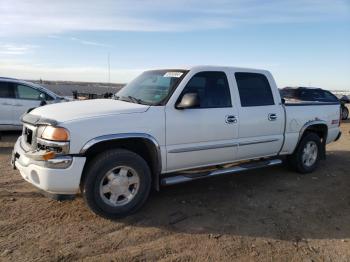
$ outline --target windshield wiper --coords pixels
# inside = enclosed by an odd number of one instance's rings
[[[135,103],[140,104],[147,105],[149,104],[141,99],[131,96],[124,97],[116,96],[115,99],[123,101]]]
[[[132,96],[128,96],[128,97],[132,102],[140,104],[145,104],[145,102],[141,99],[136,98]]]

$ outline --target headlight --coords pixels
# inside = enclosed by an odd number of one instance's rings
[[[62,127],[44,126],[46,127],[41,127],[44,129],[39,130],[38,134],[39,136],[40,137],[47,140],[56,141],[69,141],[69,137],[70,138],[68,130]],[[40,132],[41,131],[43,132]]]

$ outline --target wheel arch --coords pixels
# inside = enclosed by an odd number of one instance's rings
[[[140,155],[147,162],[150,167],[152,175],[153,182],[153,187],[159,192],[159,178],[162,168],[162,162],[160,148],[159,144],[156,139],[152,136],[148,134],[142,133],[125,133],[123,134],[113,134],[100,136],[92,139],[87,142],[81,149],[79,154],[87,157],[87,162],[85,165],[84,170],[87,165],[91,159],[99,153],[110,149],[121,148],[129,150]],[[83,175],[81,180],[83,181],[85,175]]]
[[[324,160],[326,150],[325,150],[328,133],[328,126],[326,121],[320,120],[313,120],[315,121],[310,121],[305,124],[304,125],[301,129],[299,135],[298,142],[296,147],[295,150],[297,149],[301,140],[306,133],[311,132],[316,134],[320,137],[322,146],[322,149],[321,156]]]

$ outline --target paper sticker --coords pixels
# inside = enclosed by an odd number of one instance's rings
[[[177,78],[181,77],[183,73],[181,72],[168,72],[164,74],[164,77],[170,77]]]

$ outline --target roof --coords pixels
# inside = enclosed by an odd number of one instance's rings
[[[43,91],[55,97],[57,97],[59,96],[50,90],[38,84],[27,81],[14,78],[2,77],[0,77],[0,81],[4,81],[16,83],[27,85],[32,87]]]
[[[201,71],[208,70],[212,71],[217,70],[230,70],[248,72],[268,72],[268,70],[262,69],[238,67],[233,66],[229,66],[211,65],[194,65],[192,66],[181,66],[170,68],[172,67],[164,68],[155,68],[155,70],[194,70],[196,71],[203,70]]]

